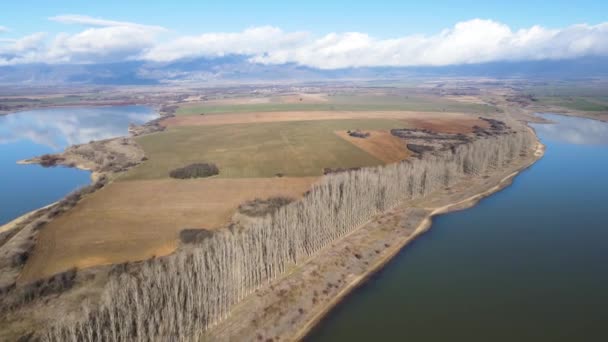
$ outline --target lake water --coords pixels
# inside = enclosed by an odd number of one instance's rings
[[[116,106],[108,107],[46,109],[19,112],[0,117],[0,225],[30,211],[49,204],[60,199],[70,192],[90,183],[90,172],[66,167],[44,168],[38,165],[19,165],[15,163],[19,160],[26,159],[48,153],[59,153],[68,146],[127,134],[129,123],[140,124],[157,117],[151,108],[140,106]]]
[[[519,175],[512,186],[480,202],[475,208],[435,217],[432,229],[409,245],[380,272],[337,307],[308,337],[308,341],[589,341],[608,341],[608,125],[596,121],[552,115],[545,116],[558,124],[534,126],[547,149],[544,158]]]

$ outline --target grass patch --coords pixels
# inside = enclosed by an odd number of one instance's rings
[[[338,95],[329,97],[329,101],[324,103],[275,103],[277,102],[242,104],[216,104],[194,103],[181,105],[176,112],[177,115],[198,115],[203,114],[207,115],[227,113],[289,111],[413,111],[438,112],[444,111],[453,112],[465,112],[481,114],[492,112],[496,112],[496,108],[490,105],[460,102],[431,96],[382,96],[366,95],[360,96]]]
[[[364,119],[360,120],[334,120],[281,122],[211,126],[191,126],[173,127],[163,132],[138,138],[138,143],[144,148],[148,161],[127,172],[122,178],[126,180],[166,178],[171,170],[203,160],[212,160],[222,171],[218,177],[226,178],[261,177],[273,177],[279,174],[286,176],[321,176],[324,168],[350,168],[383,164],[383,162],[338,136],[333,132],[360,129],[376,130],[381,129],[403,128],[408,125],[402,121],[383,119]]]

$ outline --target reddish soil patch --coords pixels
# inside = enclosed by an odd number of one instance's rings
[[[367,138],[362,138],[350,136],[347,132],[343,131],[336,132],[337,135],[382,161],[386,163],[392,163],[401,161],[407,158],[411,155],[410,151],[406,148],[405,142],[397,137],[393,136],[389,131],[379,131],[365,131],[370,134]]]
[[[177,126],[207,126],[246,123],[278,122],[293,121],[322,120],[359,119],[397,119],[404,120],[413,125],[421,125],[443,129],[448,129],[444,132],[460,132],[464,130],[470,132],[472,126],[477,125],[482,126],[484,122],[467,114],[457,113],[431,112],[386,111],[292,111],[288,112],[267,112],[233,113],[220,114],[199,116],[200,115],[180,116],[168,118],[162,121],[160,124],[166,127]]]

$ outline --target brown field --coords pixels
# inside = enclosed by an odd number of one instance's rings
[[[276,98],[275,101],[282,103],[324,103],[330,101],[325,94],[295,94],[293,95],[287,95]]]
[[[370,154],[386,163],[392,163],[401,161],[412,155],[406,147],[404,141],[392,135],[389,131],[383,130],[378,130],[374,131],[365,131],[371,134],[366,138],[351,137],[346,131],[341,131],[335,132],[338,136],[351,143]]]
[[[435,126],[442,129],[451,129],[451,127],[458,131],[468,127],[468,133],[473,125],[482,125],[484,122],[470,115],[460,113],[430,112],[388,111],[292,111],[288,112],[266,112],[232,113],[213,115],[201,115],[179,116],[168,118],[162,121],[162,124],[167,127],[176,126],[209,126],[229,124],[270,122],[326,120],[359,119],[396,119],[412,121],[418,124]]]
[[[486,102],[480,98],[475,96],[471,96],[460,95],[456,96],[446,96],[443,98],[453,101],[461,102],[466,103],[482,104],[486,104]]]
[[[73,209],[51,222],[40,231],[38,242],[19,279],[23,283],[35,280],[75,267],[79,268],[146,259],[171,253],[178,246],[178,232],[185,228],[217,228],[227,224],[240,203],[257,198],[264,198],[282,195],[297,198],[307,191],[318,178],[312,177],[286,178],[222,179],[173,180],[169,179],[141,181],[116,182],[86,198]]]

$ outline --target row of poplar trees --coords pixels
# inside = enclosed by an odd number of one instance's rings
[[[395,206],[457,183],[465,176],[482,175],[503,168],[521,155],[531,153],[536,137],[523,127],[519,132],[479,139],[451,150],[410,159],[399,163],[328,175],[300,200],[283,207],[266,217],[254,220],[245,228],[219,230],[193,248],[183,249],[170,256],[147,261],[136,274],[124,273],[113,276],[107,285],[100,301],[77,318],[64,319],[45,331],[43,338],[49,341],[195,341],[200,339],[210,327],[228,316],[232,307],[250,293],[283,273],[288,265],[301,263],[332,242],[359,227],[375,215]]]

